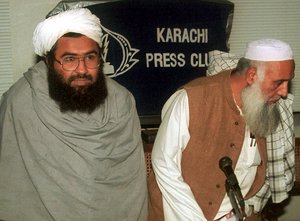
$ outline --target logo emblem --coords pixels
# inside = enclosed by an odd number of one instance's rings
[[[124,74],[132,68],[135,64],[139,62],[139,59],[134,58],[134,56],[141,50],[131,47],[131,45],[127,38],[120,34],[112,31],[102,26],[102,28],[104,32],[104,34],[102,38],[103,48],[103,58],[104,62],[103,69],[104,74],[108,75],[110,77],[116,77],[120,75]],[[106,60],[109,48],[109,37],[111,37],[117,41],[121,48],[122,52],[122,60],[118,68],[115,71],[115,67],[108,62]]]

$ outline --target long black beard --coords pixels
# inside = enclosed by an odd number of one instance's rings
[[[92,77],[88,75],[82,75],[74,76],[68,80],[67,84],[60,75],[53,70],[53,68],[49,68],[48,73],[48,78],[49,94],[52,99],[56,101],[60,108],[61,112],[74,111],[82,112],[91,113],[104,102],[108,92],[104,75],[99,70],[96,81],[93,84],[86,86],[75,88],[71,87],[70,84],[73,79],[80,78],[85,78],[89,79]]]

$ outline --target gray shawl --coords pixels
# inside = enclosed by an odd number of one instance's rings
[[[49,98],[47,80],[46,67],[43,61],[33,67],[2,96],[0,107],[0,220],[48,221],[53,220],[60,221],[92,221],[96,220],[111,221],[142,221],[147,219],[147,200],[146,171],[140,133],[140,127],[133,97],[127,90],[111,79],[107,78],[108,96],[104,104],[91,114],[86,114],[73,112],[61,113],[56,103]]]

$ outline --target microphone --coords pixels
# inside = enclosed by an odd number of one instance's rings
[[[219,160],[219,166],[220,168],[224,173],[227,178],[227,180],[226,181],[229,186],[229,188],[233,188],[232,189],[235,193],[235,195],[239,204],[242,209],[244,209],[245,205],[244,201],[239,184],[235,174],[232,168],[232,161],[227,155]]]

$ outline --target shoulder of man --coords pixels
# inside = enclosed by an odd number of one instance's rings
[[[116,96],[125,98],[124,97],[132,96],[131,92],[125,87],[113,79],[108,77],[105,77],[108,91],[110,94]]]
[[[205,85],[207,86],[213,84],[211,85],[222,83],[224,83],[227,77],[228,78],[229,76],[231,71],[229,70],[221,72],[220,73],[215,75],[209,76],[199,77],[191,81],[184,85],[184,89],[185,87],[186,89],[200,86]]]
[[[20,107],[22,110],[22,106],[27,103],[32,99],[32,89],[29,80],[26,78],[33,78],[33,73],[36,72],[46,65],[41,62],[38,63],[31,67],[25,72],[23,74],[16,82],[11,85],[9,89],[5,92],[3,94],[1,98],[1,107],[2,109],[5,102],[6,106],[12,105],[16,105]]]
[[[113,79],[106,77],[106,81],[108,92],[108,99],[114,100],[117,105],[118,108],[122,108],[126,107],[131,108],[134,106],[135,108],[135,99],[131,92],[126,88]]]
[[[12,104],[20,102],[24,100],[30,92],[30,86],[24,77],[23,75],[22,77],[15,82],[6,92],[4,92],[1,98],[1,106],[4,101],[4,99],[7,104]]]

